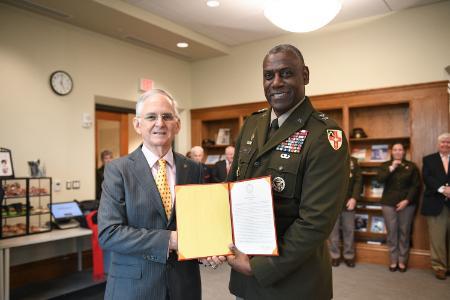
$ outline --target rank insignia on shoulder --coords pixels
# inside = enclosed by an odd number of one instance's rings
[[[257,111],[252,113],[252,115],[258,114],[261,113],[268,111],[268,108],[264,108],[262,109],[261,109]]]
[[[330,118],[323,113],[319,112],[318,115],[318,117],[325,121],[329,119]]]
[[[338,150],[341,148],[342,144],[342,140],[343,140],[342,136],[342,132],[341,130],[333,129],[327,129],[327,132],[328,140],[331,146],[334,150]]]

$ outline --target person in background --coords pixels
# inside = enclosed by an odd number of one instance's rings
[[[391,155],[391,159],[380,166],[377,177],[377,181],[384,184],[384,188],[381,200],[382,210],[387,232],[387,245],[389,249],[390,264],[389,269],[392,273],[398,270],[401,272],[406,272],[409,255],[411,231],[411,226],[415,211],[420,188],[420,177],[418,168],[414,163],[405,159],[405,148],[403,144],[399,143],[392,144]]]
[[[191,148],[190,153],[191,159],[199,163],[202,167],[203,177],[203,181],[204,183],[208,183],[212,182],[212,175],[211,177],[212,172],[209,167],[205,164],[203,163],[204,157],[204,149],[200,146],[195,146]]]
[[[111,263],[106,286],[105,299],[122,299],[201,300],[201,287],[198,261],[178,261],[177,250],[176,211],[174,206],[175,198],[174,190],[176,184],[198,184],[202,182],[202,171],[200,165],[173,151],[172,143],[180,128],[180,119],[176,103],[168,93],[162,90],[156,89],[144,93],[139,99],[136,105],[136,116],[133,122],[135,130],[142,138],[143,144],[130,154],[115,160],[106,165],[98,219],[99,241],[102,248],[112,252]]]
[[[112,151],[108,150],[105,150],[101,152],[101,158],[102,166],[96,170],[96,199],[100,200],[101,196],[102,190],[102,185],[104,178],[104,173],[105,165],[112,161],[113,159],[113,155]]]
[[[233,146],[227,146],[225,149],[225,160],[218,161],[214,166],[212,173],[212,182],[220,183],[221,182],[225,182],[230,171],[233,160],[235,149]]]
[[[342,228],[343,244],[343,256],[345,264],[349,267],[355,267],[355,261],[354,235],[355,227],[355,210],[356,204],[360,199],[363,185],[362,180],[361,168],[359,166],[357,159],[350,157],[350,175],[346,198],[343,209],[330,235],[330,255],[332,259],[332,266],[338,267],[341,261],[340,240],[340,228]]]
[[[421,213],[426,217],[429,231],[431,255],[431,264],[437,278],[441,280],[445,280],[450,271],[450,185],[449,160],[450,150],[450,133],[443,133],[438,138],[438,152],[428,155],[423,158],[423,169],[422,171],[425,188]]]

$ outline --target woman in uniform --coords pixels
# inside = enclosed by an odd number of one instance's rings
[[[380,203],[382,204],[382,210],[387,230],[387,244],[389,248],[390,258],[390,263],[389,270],[393,272],[397,270],[404,273],[407,269],[407,265],[410,246],[410,236],[412,220],[415,212],[416,204],[419,193],[420,183],[419,171],[416,165],[412,162],[405,159],[405,147],[400,143],[396,143],[392,145],[391,156],[391,160],[383,163],[380,168],[377,179],[380,183],[384,183],[384,189]]]

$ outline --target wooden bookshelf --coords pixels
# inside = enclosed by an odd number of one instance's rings
[[[376,174],[376,170],[382,162],[376,161],[370,161],[372,144],[386,144],[390,147],[395,142],[400,142],[407,145],[407,159],[412,160],[421,170],[422,164],[422,157],[437,151],[436,144],[438,135],[449,130],[449,104],[448,81],[436,82],[341,93],[314,96],[310,97],[314,107],[336,121],[341,126],[348,138],[354,128],[364,128],[367,138],[349,138],[350,149],[359,147],[367,149],[366,158],[361,164],[365,182],[370,181]],[[217,132],[218,125],[231,127],[231,140],[235,142],[239,129],[248,115],[268,106],[266,101],[252,103],[191,110],[191,138],[192,145],[201,145],[203,139],[207,138],[212,139]],[[419,214],[420,204],[414,219],[412,233],[412,246],[409,267],[430,267],[429,248],[429,242],[425,218]],[[357,260],[385,264],[388,260],[388,248],[384,245],[370,245],[365,242],[357,243]],[[364,203],[369,204],[379,203],[380,197],[363,197]],[[223,147],[209,147],[206,152],[216,154],[223,153]],[[362,210],[361,213],[380,215],[380,211]],[[371,236],[376,237],[381,234]]]

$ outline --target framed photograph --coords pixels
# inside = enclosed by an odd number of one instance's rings
[[[4,148],[0,148],[0,179],[13,178],[14,178],[14,172],[12,158],[11,151],[8,149]]]

